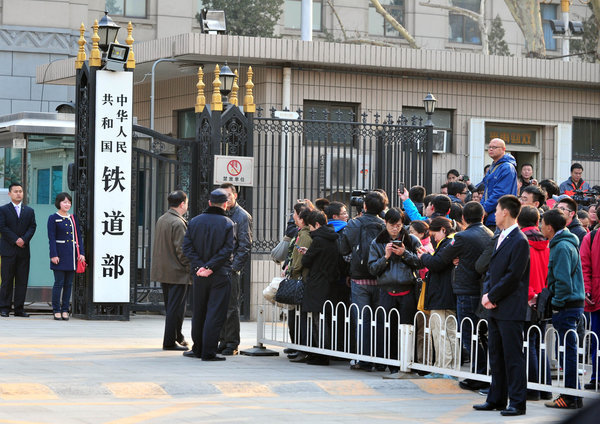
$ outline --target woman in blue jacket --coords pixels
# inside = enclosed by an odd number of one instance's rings
[[[72,205],[72,199],[69,194],[64,192],[57,195],[55,202],[57,212],[49,216],[47,225],[48,231],[50,258],[50,266],[54,273],[55,280],[52,292],[52,305],[55,320],[69,320],[69,304],[71,295],[73,278],[77,267],[77,260],[85,262],[83,244],[79,241],[79,257],[77,257],[77,241],[82,239],[79,223],[76,217],[68,212]],[[73,228],[76,227],[76,235]]]

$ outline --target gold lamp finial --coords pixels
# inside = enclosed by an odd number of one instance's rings
[[[134,38],[132,36],[133,26],[131,20],[128,24],[127,29],[128,35],[126,39],[126,44],[130,47],[128,56],[127,65],[127,69],[134,69],[136,65],[135,61],[135,57],[133,49]]]
[[[101,67],[101,53],[98,45],[100,38],[98,34],[98,20],[96,19],[93,26],[92,25],[93,30],[92,41],[93,42],[92,47],[90,59],[89,63],[90,67]]]
[[[197,95],[195,109],[195,113],[201,113],[204,109],[206,104],[206,100],[204,92],[205,84],[203,81],[203,77],[204,75],[202,67],[198,67],[198,82],[196,86],[197,88]]]
[[[254,104],[253,89],[254,85],[252,81],[253,71],[251,65],[248,70],[248,79],[245,85],[246,93],[244,99],[244,112],[253,113],[256,111],[256,105]]]
[[[230,103],[235,106],[238,106],[238,93],[239,89],[238,80],[238,71],[237,68],[234,72],[235,76],[230,97]]]
[[[84,38],[85,28],[84,24],[82,21],[80,28],[80,37],[78,41],[79,47],[77,58],[75,62],[76,69],[81,69],[83,65],[87,58],[84,47],[86,43],[85,36]]]
[[[213,91],[211,105],[211,111],[222,111],[223,109],[222,99],[220,91],[221,82],[219,78],[220,72],[220,68],[218,63],[215,68],[215,78],[213,82]]]

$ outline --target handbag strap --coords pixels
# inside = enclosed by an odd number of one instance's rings
[[[74,235],[75,235],[76,247],[77,255],[77,259],[79,259],[80,254],[78,238],[77,230],[75,222],[75,216],[72,214],[70,218],[72,223]]]

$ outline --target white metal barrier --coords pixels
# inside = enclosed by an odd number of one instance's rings
[[[399,324],[400,316],[396,308],[387,311],[380,306],[374,310],[368,306],[361,309],[355,304],[348,306],[342,303],[334,305],[328,300],[317,317],[310,313],[303,314],[299,307],[289,309],[269,304],[258,306],[257,335],[258,346],[273,345],[292,348],[300,351],[391,366],[403,372],[419,370],[485,382],[491,382],[489,362],[487,355],[482,360],[477,346],[487,340],[487,321],[479,320],[476,324],[467,317],[459,324],[455,316],[451,315],[442,320],[439,314],[418,312],[414,318],[413,325]],[[549,326],[544,333],[539,326],[531,326],[526,330],[523,346],[527,359],[531,349],[537,349],[537,381],[528,381],[528,389],[592,398],[600,398],[600,344],[597,335],[589,330],[589,323],[585,322],[585,331],[582,340],[573,329],[565,334],[565,340],[571,333],[577,342],[577,379],[580,389],[565,388],[565,342],[559,344],[558,332]],[[485,372],[479,373],[472,369],[476,365],[462,365],[462,343],[470,331],[471,346],[468,364],[477,364],[479,360],[484,361]],[[583,385],[591,379],[592,344],[596,345],[596,361],[595,390],[583,390]],[[555,379],[547,379],[547,373],[541,371],[551,363],[558,364]],[[531,375],[530,364],[527,360],[527,376]]]

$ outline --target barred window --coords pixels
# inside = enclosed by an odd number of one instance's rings
[[[584,118],[573,118],[572,137],[572,156],[573,160],[600,161],[600,119]]]

